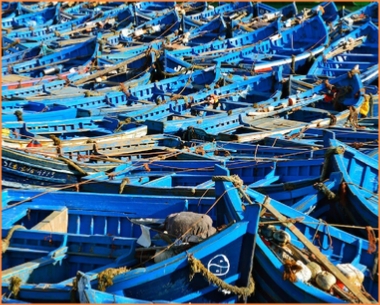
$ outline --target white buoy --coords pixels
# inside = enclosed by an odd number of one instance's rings
[[[336,279],[332,273],[325,271],[323,271],[317,275],[316,278],[316,282],[318,286],[322,289],[326,291],[329,291],[332,287],[332,286],[336,284]]]

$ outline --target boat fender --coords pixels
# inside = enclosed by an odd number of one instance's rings
[[[312,272],[302,261],[298,260],[297,259],[296,264],[301,267],[301,270],[297,271],[295,275],[296,275],[297,281],[306,283],[307,282],[312,278]]]
[[[61,69],[60,68],[59,66],[55,66],[55,67],[48,68],[44,70],[43,71],[44,75],[48,75],[56,73],[59,73]]]
[[[288,106],[292,106],[296,104],[296,99],[291,97],[288,99]]]
[[[290,234],[282,230],[278,230],[273,233],[273,239],[277,244],[281,246],[285,246],[288,242],[289,244],[291,240]]]
[[[352,27],[352,26],[354,22],[355,21],[351,18],[345,17],[347,18],[343,18],[343,20],[346,24],[348,27]]]
[[[289,19],[285,21],[285,28],[288,28],[292,26],[292,22],[291,19]]]
[[[27,145],[26,147],[42,147],[42,145],[36,140],[31,140]]]
[[[138,30],[134,31],[134,33],[133,33],[135,37],[138,37],[144,34],[145,31],[142,29],[136,29]]]
[[[150,30],[149,31],[150,34],[155,33],[161,31],[161,25],[156,25],[152,26],[152,29]]]
[[[317,285],[322,289],[326,291],[329,291],[332,287],[332,286],[336,284],[336,279],[332,273],[325,271],[323,271],[317,275],[315,280]]]
[[[370,95],[366,94],[364,94],[364,101],[359,111],[362,116],[365,117],[367,116],[370,108],[370,97],[371,99]]]
[[[307,263],[306,267],[310,269],[311,273],[311,279],[315,279],[315,278],[318,274],[322,272],[322,269],[320,265],[314,262],[310,262],[308,263]]]
[[[267,226],[266,226],[261,229],[261,233],[263,237],[264,237],[268,240],[271,240],[273,237],[273,235],[276,230],[276,229],[273,225],[269,225]]]
[[[338,264],[336,267],[352,282],[357,286],[360,288],[364,280],[364,275],[361,271],[351,264],[347,263],[348,264]]]
[[[263,20],[267,20],[268,21],[273,19],[278,15],[275,13],[266,13],[265,15],[264,13]]]
[[[10,129],[7,128],[3,128],[2,131],[2,136],[5,137],[10,137],[11,133]]]

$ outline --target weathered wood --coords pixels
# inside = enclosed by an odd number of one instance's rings
[[[68,210],[69,209],[65,208],[61,211],[54,211],[42,221],[32,228],[32,230],[47,231],[54,232],[67,233],[68,223]]]
[[[275,216],[285,226],[289,228],[292,232],[305,246],[327,270],[333,274],[339,281],[343,283],[352,294],[357,298],[360,303],[367,304],[372,303],[360,290],[360,289],[353,284],[340,270],[327,259],[325,255],[321,253],[319,249],[309,241],[299,229],[293,224],[287,221],[287,218],[281,214],[271,205],[269,199],[262,205]]]
[[[31,77],[20,75],[13,74],[9,74],[7,75],[2,75],[2,81],[3,83],[14,82],[18,82],[22,81],[34,79]]]

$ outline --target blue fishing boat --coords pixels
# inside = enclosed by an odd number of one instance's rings
[[[369,156],[358,151],[334,139],[329,139],[330,146],[340,149],[339,153],[331,155],[331,160],[334,170],[338,170],[342,173],[344,182],[341,187],[342,204],[338,210],[342,210],[341,219],[349,220],[352,223],[359,226],[366,226],[377,227],[378,219],[378,162]]]
[[[10,39],[6,37],[2,37],[2,54],[4,57],[19,52],[28,50],[28,47],[16,40]]]
[[[147,2],[143,2],[133,3],[133,7],[135,14],[143,15],[147,16],[152,19],[166,14],[170,12],[174,7],[176,4],[176,2]]]
[[[284,135],[285,136],[270,137],[264,138],[264,143],[269,146],[286,147],[293,147],[306,148],[308,147],[316,149],[317,148],[321,149],[325,145],[323,136],[324,134],[324,129],[311,128],[303,132]],[[355,132],[347,128],[336,128],[332,127],[327,129],[335,134],[336,139],[348,145],[356,148],[360,150],[367,150],[378,146],[377,139],[378,137],[377,132],[367,132],[363,130]]]
[[[157,96],[158,100],[166,100],[166,103],[161,103],[153,108],[149,107],[118,115],[119,119],[132,118],[137,121],[145,121],[151,119],[159,120],[164,119],[170,116],[178,116],[191,114],[192,108],[195,113],[199,113],[203,111],[205,106],[212,107],[221,105],[227,111],[242,107],[250,106],[251,101],[258,102],[271,98],[275,99],[279,97],[281,85],[275,82],[281,78],[280,71],[270,72],[247,78],[246,80],[236,81],[229,82],[229,75],[222,74],[220,69],[217,65],[211,71],[216,70],[219,78],[215,78],[214,87],[208,86],[207,90],[199,91],[193,94],[183,95],[169,95],[161,92],[160,96]],[[270,88],[277,88],[273,95],[269,93]],[[211,105],[211,99],[212,95],[215,104]],[[210,71],[209,69],[204,69],[203,74]],[[219,85],[221,79],[222,86]],[[215,103],[215,97],[218,101]],[[198,105],[201,108],[197,109]]]
[[[126,88],[120,87],[121,92],[100,92],[89,97],[78,98],[74,97],[71,98],[63,97],[41,100],[38,104],[46,103],[46,106],[58,104],[77,110],[78,108],[78,116],[82,117],[100,115],[104,115],[108,107],[110,111],[118,112],[118,106],[146,105],[153,107],[165,102],[165,100],[169,100],[178,93],[182,91],[183,95],[187,95],[191,93],[197,92],[208,87],[212,89],[220,78],[220,70],[213,68],[206,71],[195,71],[189,75],[187,74],[182,74],[172,78],[164,79],[161,81],[137,87]],[[3,109],[14,109],[21,103],[25,104],[25,101],[14,101],[10,102],[4,102],[2,105]],[[125,112],[137,109],[121,107],[121,111]],[[78,84],[86,80],[79,77]],[[96,76],[91,75],[87,78],[90,80]],[[188,85],[189,77],[192,82],[191,86]],[[26,105],[29,105],[33,102],[30,102]],[[147,111],[145,108],[142,112]],[[40,115],[39,112],[36,116]]]
[[[73,26],[78,26],[84,23],[89,20],[89,16],[85,15],[66,22],[52,25],[46,27],[42,27],[34,28],[29,30],[17,31],[8,32],[4,38],[13,39],[13,40],[18,39],[23,42],[32,41],[44,41],[49,40],[53,37],[60,37],[53,33],[56,31],[61,32],[68,30],[71,30]]]
[[[120,165],[109,171],[101,173],[96,173],[82,178],[82,181],[89,181],[80,185],[80,190],[86,192],[109,193],[140,194],[148,194],[155,195],[164,194],[168,195],[172,194],[186,196],[203,196],[205,193],[213,195],[213,184],[211,180],[212,170],[216,164],[223,164],[229,169],[231,173],[239,175],[244,182],[250,187],[256,187],[275,183],[290,182],[312,177],[320,177],[322,168],[322,159],[286,161],[276,161],[270,160],[262,161],[238,160],[240,159],[226,160],[198,160],[192,161],[186,160],[142,161],[131,162],[133,164]]]
[[[38,141],[41,146],[62,145],[60,146],[85,144],[89,141],[96,141],[97,143],[111,141],[122,141],[131,138],[139,138],[147,135],[147,126],[142,125],[135,123],[124,123],[114,118],[96,117],[83,118],[45,122],[28,123],[12,122],[3,124],[2,134],[3,146],[18,148],[25,148],[33,140]]]
[[[164,207],[160,204],[153,203],[150,198],[145,196],[145,204],[134,202],[129,207],[125,202],[120,206],[120,198],[115,198],[119,207],[117,215],[112,216],[115,220],[122,219],[131,224],[122,229],[117,235],[123,235],[119,239],[127,239],[130,251],[119,251],[125,255],[114,263],[104,262],[103,266],[86,273],[94,289],[102,278],[101,272],[111,268],[118,268],[122,271],[135,265],[135,256],[139,261],[148,255],[149,259],[144,262],[146,268],[136,268],[113,278],[113,285],[100,286],[102,290],[106,289],[107,292],[116,293],[115,288],[133,293],[130,297],[140,299],[140,295],[144,295],[146,300],[165,300],[178,303],[192,301],[229,302],[236,301],[239,296],[245,298],[253,292],[254,286],[251,271],[260,206],[253,205],[243,210],[241,206],[236,206],[228,195],[220,197],[220,203],[211,209],[214,198],[205,198],[206,204],[199,205],[199,200],[194,200],[190,205],[184,199],[175,199],[180,205],[170,204]],[[193,244],[179,246],[171,245],[177,252],[166,259],[153,261],[156,250],[166,248],[165,242],[153,239],[158,234],[150,230],[152,248],[137,248],[139,244],[146,244],[138,238],[142,233],[140,224],[148,223],[141,218],[150,215],[163,220],[171,213],[193,211],[208,217],[214,224]],[[46,266],[55,270],[55,281],[45,290],[35,289],[32,276],[22,277],[18,296],[20,300],[69,301],[72,288],[66,284],[72,283],[77,270],[87,265],[88,261],[64,270],[50,260]],[[62,252],[62,256],[54,255],[55,261],[65,259],[64,253],[70,245],[69,241],[83,239],[82,234],[92,226],[81,224],[81,232],[69,233],[76,228],[69,226],[66,234],[53,233],[50,237]],[[37,232],[34,228],[27,230],[16,230],[9,239],[8,251],[12,251],[13,246],[18,237],[35,236],[35,239],[44,240],[41,236],[50,232]],[[216,285],[210,285],[207,279],[193,271],[194,263],[205,265],[209,276]],[[29,205],[22,204],[15,207],[8,207],[3,213],[9,214],[9,225],[15,220],[14,216]],[[162,289],[151,289],[161,283],[165,283],[168,276],[175,276],[178,287],[174,285],[169,291]],[[97,208],[86,205],[86,211],[68,212],[68,222],[72,225],[71,217],[90,215],[91,211],[95,212]],[[45,215],[42,214],[36,211],[39,217],[33,219],[32,223],[26,224],[27,217],[20,222],[27,226],[42,226]],[[226,189],[222,178],[215,182],[218,186],[217,195],[220,196]],[[221,258],[226,264],[227,269],[213,268],[213,261],[220,262]],[[22,276],[17,268],[7,268],[7,273],[18,277]],[[78,249],[73,241],[71,248],[72,255],[81,255],[82,248]],[[9,282],[3,277],[3,291],[9,294]],[[114,236],[101,236],[109,242],[105,246],[111,247]],[[220,287],[227,289],[235,287],[230,295],[220,291]],[[150,274],[154,273],[157,284],[152,286]],[[36,266],[32,274],[36,275],[44,271]],[[131,217],[127,219],[120,215],[126,210]],[[113,232],[116,227],[111,230],[111,222],[107,222],[108,232]],[[215,174],[223,175],[226,171],[217,169]],[[68,204],[73,207],[80,202],[76,199],[74,205]],[[55,206],[53,214],[61,208]],[[89,239],[98,237],[92,236],[85,236]],[[179,234],[175,239],[182,240]],[[34,247],[46,246],[43,243]],[[110,218],[108,214],[103,212],[104,216]],[[192,273],[194,280],[188,278]],[[48,209],[48,205],[43,205],[44,209]],[[59,235],[66,238],[60,240]],[[163,245],[160,249],[156,245]],[[24,257],[30,253],[25,252]],[[153,257],[148,253],[153,252]],[[176,270],[174,275],[171,270]],[[94,257],[94,261],[100,262]],[[219,228],[217,233],[215,227]]]
[[[62,146],[46,146],[42,149],[37,141],[31,141],[30,146],[22,150],[2,147],[2,183],[3,187],[21,188],[33,188],[42,187],[56,189],[62,186],[69,190],[75,190],[78,177],[101,171],[101,172],[109,170],[119,165],[128,163],[131,159],[164,157],[167,158],[182,155],[180,150],[182,143],[179,138],[159,135],[160,136],[148,136],[121,142],[112,142],[89,143],[76,145]]]
[[[193,14],[188,17],[192,19],[201,22],[207,22],[209,21],[218,15],[225,17],[230,17],[231,19],[241,17],[239,18],[246,17],[252,17],[254,10],[254,5],[250,2],[236,2],[234,3],[224,3],[220,5],[215,7],[211,6],[206,10],[202,12],[197,14]]]
[[[348,25],[349,26],[359,26],[368,21],[373,21],[376,25],[378,22],[378,3],[376,2],[372,2],[365,6],[360,8],[357,10],[349,14],[342,17],[342,22]]]
[[[375,259],[376,245],[336,228],[316,219],[299,212],[257,192],[250,190],[245,191],[252,203],[263,203],[263,208],[268,207],[268,215],[261,219],[262,224],[255,254],[254,276],[257,282],[257,289],[253,301],[260,302],[303,302],[319,303],[323,302],[340,303],[350,303],[359,298],[365,302],[371,303],[378,299],[378,286],[375,279],[378,275]],[[295,263],[301,261],[297,270],[301,272],[295,278],[283,277],[289,272],[296,273],[287,269],[287,264]],[[310,270],[309,276],[301,275],[302,265],[311,266],[313,261],[313,274]],[[334,281],[323,277],[325,270],[319,275],[316,275],[323,269],[334,272]],[[350,277],[347,267],[358,274],[358,278]],[[363,295],[359,288],[363,285],[368,293]],[[344,293],[349,286],[355,294]],[[297,220],[294,224],[287,222],[288,218]],[[319,268],[314,265],[319,264]]]
[[[271,36],[257,44],[237,49],[235,52],[221,51],[215,51],[206,55],[199,55],[191,57],[192,63],[205,65],[216,62],[235,64],[239,63],[241,67],[245,67],[254,71],[260,71],[278,66],[284,66],[284,74],[295,73],[299,73],[308,66],[310,66],[311,61],[309,59],[320,54],[325,49],[324,45],[328,43],[328,30],[320,14],[305,21],[300,25],[298,25]]]
[[[7,55],[2,57],[2,65],[3,67],[7,67],[7,65],[12,65],[25,60],[29,60],[37,57],[42,55],[50,54],[54,53],[54,51],[46,46],[42,45],[37,47],[31,48]]]
[[[44,56],[40,58],[19,63],[3,68],[2,73],[3,75],[10,74],[18,74],[33,77],[39,77],[52,74],[67,72],[71,69],[74,69],[78,66],[82,66],[87,67],[92,61],[97,52],[98,47],[97,38],[93,37],[84,42],[71,46],[69,46],[63,49],[57,54],[56,53]]]
[[[219,50],[229,49],[230,48],[232,49],[247,46],[255,43],[261,40],[265,40],[280,30],[280,21],[275,21],[271,23],[264,27],[248,33],[239,35],[236,37],[231,38],[220,41],[215,41],[211,43],[204,44],[203,46],[196,46],[189,48],[182,48],[178,50],[167,52],[170,56],[185,60],[190,57],[190,59],[194,56],[205,54],[215,52]]]
[[[342,75],[330,81],[335,82],[336,86],[332,85],[327,81],[323,84],[316,82],[314,85],[307,82],[297,81],[306,77],[294,76],[290,76],[291,88],[296,92],[290,91],[292,95],[285,99],[266,104],[261,108],[257,108],[247,112],[240,118],[245,123],[238,128],[217,133],[210,133],[200,127],[190,126],[184,135],[185,140],[196,139],[212,141],[215,140],[245,142],[261,140],[269,136],[274,137],[292,132],[297,133],[307,128],[324,127],[330,126],[344,121],[348,118],[353,125],[358,124],[355,120],[355,115],[363,103],[364,99],[363,92],[359,90],[363,87],[357,74],[350,78],[346,75]],[[331,102],[331,94],[320,94],[327,88],[331,88],[331,86],[340,91],[341,93],[333,98],[335,102]],[[293,88],[293,79],[295,79],[296,89],[300,83],[309,85],[306,89],[298,91]],[[340,97],[345,95],[345,100]],[[276,117],[275,122],[271,117]],[[349,90],[347,84],[351,84]]]
[[[145,42],[149,42],[154,40],[161,39],[179,29],[181,24],[179,15],[175,10],[171,10],[166,14],[146,22],[143,24],[136,27],[132,30],[130,30],[130,34],[124,30],[121,33],[121,38],[125,39],[132,34],[134,41]]]
[[[13,122],[17,121],[36,122],[41,122],[49,120],[55,120],[72,119],[77,117],[77,109],[72,108],[62,105],[50,105],[48,106],[42,103],[34,102],[28,102],[21,105],[15,102],[13,110],[3,110],[2,115],[2,122]]]
[[[271,145],[271,146],[264,145],[266,139],[265,140],[252,143],[238,143],[221,141],[207,142],[196,140],[189,141],[189,145],[186,146],[195,145],[203,149],[202,151],[203,155],[212,158],[216,158],[224,160],[232,159],[261,160],[271,159],[282,160],[309,159],[320,158],[324,158],[324,151],[312,149],[311,147],[300,148],[296,147],[279,147]]]
[[[368,22],[330,45],[316,60],[308,72],[309,75],[323,76],[331,78],[346,73],[360,73],[360,75],[364,84],[370,83],[378,78],[378,55],[376,51],[378,47],[378,28],[372,22]]]
[[[29,14],[25,14],[18,16],[10,16],[6,18],[2,19],[2,27],[6,32],[10,32],[14,29],[28,27],[48,26],[59,20],[55,20],[59,15],[60,3],[56,4],[58,5],[48,8],[38,12],[30,12]]]

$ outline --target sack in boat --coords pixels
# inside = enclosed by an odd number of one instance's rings
[[[179,213],[170,214],[165,220],[164,227],[168,234],[173,237],[177,238],[184,237],[188,237],[194,235],[204,239],[209,237],[215,233],[216,229],[212,225],[212,220],[209,215],[195,213],[191,212],[181,212]]]

